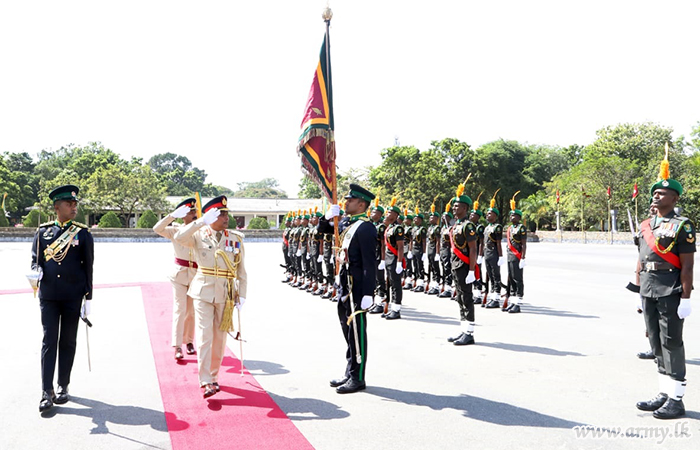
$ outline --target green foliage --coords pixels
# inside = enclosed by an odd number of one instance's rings
[[[0,227],[7,227],[9,226],[9,222],[2,211],[0,211]]]
[[[244,182],[238,183],[238,190],[233,195],[234,197],[245,198],[287,198],[287,194],[282,190],[278,189],[279,181],[273,178],[266,178],[257,182]]]
[[[153,211],[149,209],[144,212],[139,218],[137,222],[137,228],[152,228],[158,221],[157,217]]]
[[[34,209],[29,212],[23,219],[23,223],[24,227],[31,228],[35,228],[41,223],[47,222],[49,220],[48,215],[38,209]]]
[[[99,222],[99,228],[122,228],[123,224],[115,212],[111,211],[102,216]]]
[[[546,194],[545,190],[540,190],[519,202],[519,208],[523,213],[527,221],[529,221],[532,226],[531,231],[536,231],[541,225],[543,220],[545,220],[549,223],[551,223],[555,220],[554,213],[556,209],[553,198],[548,198]]]
[[[320,188],[311,178],[304,174],[299,184],[299,188],[298,197],[304,199],[317,199],[322,197],[322,192]]]
[[[149,159],[148,164],[157,174],[159,178],[166,186],[167,195],[178,196],[187,196],[191,195],[195,192],[199,192],[207,196],[211,195],[214,196],[222,194],[211,194],[208,192],[204,193],[205,187],[206,172],[196,167],[193,167],[191,162],[187,157],[168,152],[155,155]],[[213,187],[208,184],[208,188]]]
[[[270,225],[265,217],[256,217],[252,219],[251,219],[249,223],[247,228],[250,229],[270,229]]]

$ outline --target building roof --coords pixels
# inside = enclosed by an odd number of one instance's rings
[[[305,210],[312,209],[317,206],[322,209],[322,199],[282,199],[260,198],[245,198],[227,197],[228,201],[227,206],[231,213],[249,213],[265,215],[283,215],[290,211]],[[169,196],[165,199],[174,206],[187,197],[185,196]],[[203,204],[207,203],[212,197],[202,197]]]

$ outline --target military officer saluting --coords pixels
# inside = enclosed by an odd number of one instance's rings
[[[94,248],[93,239],[86,225],[73,221],[77,214],[79,188],[73,185],[67,185],[56,188],[48,196],[52,200],[57,220],[41,224],[34,237],[32,248],[32,269],[40,272],[39,293],[43,338],[41,355],[42,395],[39,408],[40,412],[48,411],[54,404],[63,404],[69,401],[68,389],[75,353],[79,318],[89,316],[92,291]],[[54,393],[53,382],[58,353],[58,389]]]
[[[682,400],[686,387],[686,368],[683,335],[684,320],[691,312],[690,294],[693,288],[693,272],[696,237],[694,224],[690,220],[675,213],[674,208],[683,192],[682,185],[677,181],[669,178],[668,147],[666,147],[666,157],[661,165],[660,180],[651,187],[652,206],[656,208],[656,216],[646,220],[641,225],[641,238],[639,244],[639,258],[637,266],[637,279],[643,306],[643,312],[650,344],[657,361],[659,380],[659,394],[651,400],[637,403],[637,408],[644,411],[653,411],[654,418],[671,419],[686,415]]]
[[[228,317],[225,316],[227,302],[234,302],[236,307],[240,309],[244,303],[247,291],[247,275],[245,267],[245,252],[243,244],[243,234],[228,228],[229,220],[226,196],[217,196],[204,205],[202,217],[179,229],[174,237],[176,242],[193,250],[198,267],[197,272],[188,290],[188,295],[193,298],[195,313],[198,350],[198,366],[200,387],[204,388],[203,398],[207,398],[219,392],[218,375],[225,351],[227,331],[225,327]]]
[[[517,191],[514,195],[510,202],[511,209],[509,213],[511,224],[507,229],[506,233],[508,274],[508,285],[507,299],[510,299],[512,293],[515,293],[515,299],[511,299],[509,306],[503,308],[503,310],[511,313],[520,313],[520,305],[522,304],[524,292],[523,269],[525,266],[525,255],[527,248],[527,231],[524,225],[520,223],[522,216],[522,211],[516,208],[515,196],[521,191]]]
[[[187,353],[191,355],[195,353],[193,342],[194,338],[194,312],[192,298],[187,295],[187,291],[197,270],[197,264],[194,260],[193,249],[184,247],[172,240],[179,227],[172,224],[175,219],[182,219],[184,224],[187,225],[196,219],[196,198],[187,198],[178,204],[176,209],[154,225],[153,229],[155,233],[172,241],[174,253],[174,272],[169,276],[173,289],[173,301],[172,346],[175,350],[174,359],[179,360],[183,359],[182,346],[185,342]]]

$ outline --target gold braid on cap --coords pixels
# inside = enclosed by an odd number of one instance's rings
[[[516,208],[516,203],[515,198],[520,192],[521,191],[517,191],[513,196],[510,201],[510,206],[511,210],[515,210]]]
[[[660,180],[666,180],[670,178],[670,167],[668,159],[669,148],[668,141],[665,144],[665,156],[663,161],[661,162],[659,176]]]
[[[483,192],[482,190],[477,197],[473,204],[473,208],[474,210],[478,210],[479,206],[479,200],[480,196],[484,193]]]
[[[490,208],[494,208],[495,206],[496,201],[496,197],[497,193],[502,189],[500,187],[494,194],[491,200],[490,201]]]

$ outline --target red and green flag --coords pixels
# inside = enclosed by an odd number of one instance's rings
[[[303,171],[318,184],[325,196],[332,201],[335,179],[335,161],[334,128],[329,37],[327,31],[322,44],[319,60],[312,82],[301,126],[301,133],[297,147],[297,152],[301,157]]]
[[[638,186],[636,182],[635,183],[633,188],[632,199],[635,199],[638,195],[639,191],[638,190]]]

